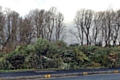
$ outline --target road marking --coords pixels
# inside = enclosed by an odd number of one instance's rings
[[[88,72],[83,72],[83,75],[88,75]]]
[[[114,73],[118,73],[119,71],[118,70],[114,70]]]
[[[44,75],[45,78],[51,78],[51,75],[49,74]]]

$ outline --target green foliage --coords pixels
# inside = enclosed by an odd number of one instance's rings
[[[77,43],[73,44],[68,45],[71,47],[75,47],[80,45]]]
[[[2,57],[1,59],[0,57],[0,70],[7,70],[12,69],[13,66],[9,63],[10,62],[6,60],[6,57]]]
[[[70,69],[70,65],[67,63],[62,62],[61,68],[64,69]]]
[[[0,69],[4,70],[9,69],[57,69],[75,69],[84,68],[101,67],[120,67],[120,48],[118,47],[108,47],[102,48],[104,47],[88,46],[78,46],[80,45],[74,46],[69,46],[69,47],[62,41],[50,42],[46,40],[39,38],[37,41],[34,45],[30,45],[18,46],[15,51],[14,51],[10,53],[5,55],[5,54],[1,52],[0,57]]]
[[[67,47],[67,45],[64,41],[60,40],[59,40],[55,42],[55,46],[56,45],[62,48],[65,47]]]
[[[0,58],[4,56],[6,54],[4,52],[0,52]]]
[[[48,41],[43,39],[39,38],[35,44],[34,46],[37,52],[38,51],[39,51],[43,53],[46,49],[50,46]]]
[[[39,56],[35,53],[30,53],[30,55],[28,55],[25,59],[24,68],[31,69],[32,68],[37,69],[42,68],[42,61],[41,56]],[[27,64],[27,65],[26,66],[26,64]]]
[[[76,59],[82,62],[87,61],[89,61],[88,57],[85,55],[87,54],[85,54],[76,47],[76,48],[73,49],[75,56]]]
[[[16,46],[18,47],[14,50],[16,51],[20,51],[21,47],[22,46]]]
[[[18,54],[14,52],[13,53],[13,54],[8,56],[6,59],[8,62],[9,60],[9,62],[12,66],[13,68],[11,69],[22,69],[23,68],[23,64],[25,59],[25,56],[20,54]]]

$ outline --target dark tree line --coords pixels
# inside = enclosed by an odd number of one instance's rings
[[[103,45],[108,46],[112,45],[115,46],[119,44],[120,46],[120,34],[119,36],[120,30],[120,10],[114,11],[113,9],[109,9],[105,11],[96,12],[91,10],[90,10],[83,9],[78,11],[77,10],[76,15],[74,19],[74,22],[76,26],[75,27],[77,31],[78,32],[76,32],[72,30],[70,30],[70,33],[74,35],[77,39],[81,45]]]
[[[32,10],[28,14],[23,17],[20,16],[18,12],[10,10],[11,9],[6,9],[3,11],[1,7],[0,12],[0,40],[1,50],[8,52],[12,51],[17,47],[15,46],[22,45],[27,45],[32,43],[37,38],[48,39],[46,40],[52,41],[63,40],[64,36],[65,37],[64,33],[65,27],[63,21],[64,21],[64,17],[63,14],[58,11],[57,10],[54,6],[47,11],[43,9],[41,10],[38,9]]]

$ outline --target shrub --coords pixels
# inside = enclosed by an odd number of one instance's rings
[[[6,57],[2,57],[1,59],[0,57],[0,70],[8,70],[13,68],[13,66],[8,62],[10,61],[6,60]]]
[[[25,60],[25,56],[23,55],[17,54],[13,54],[15,55],[9,56],[5,59],[10,62],[9,63],[13,66],[13,69],[21,69],[25,66],[23,66]]]
[[[67,45],[64,41],[60,40],[59,40],[55,42],[54,43],[54,44],[62,48],[65,47],[67,47]]]

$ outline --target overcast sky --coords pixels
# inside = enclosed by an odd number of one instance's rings
[[[37,8],[40,9],[45,9],[47,10],[51,8],[52,7],[57,7],[57,10],[61,12],[62,13],[63,13],[65,21],[66,26],[72,26],[74,18],[75,15],[77,10],[85,8],[86,9],[91,9],[95,11],[101,11],[105,10],[109,7],[111,6],[112,8],[116,10],[116,9],[120,9],[120,1],[118,0],[0,0],[0,6],[4,7],[3,8],[3,9],[7,7],[18,12],[21,16],[25,16],[24,15],[29,13],[29,11]]]
[[[39,8],[40,9],[44,9],[48,10],[49,8],[55,6],[53,7],[57,7],[57,10],[63,13],[65,18],[65,22],[69,22],[73,21],[73,19],[77,10],[84,8],[89,9],[93,9],[91,10],[98,11],[105,10],[110,6],[115,9],[119,9],[120,7],[120,1],[118,0],[0,0],[0,6],[4,7],[2,8],[8,7],[12,10],[18,11],[17,12],[21,15],[29,14],[28,13],[29,11],[33,9]]]

